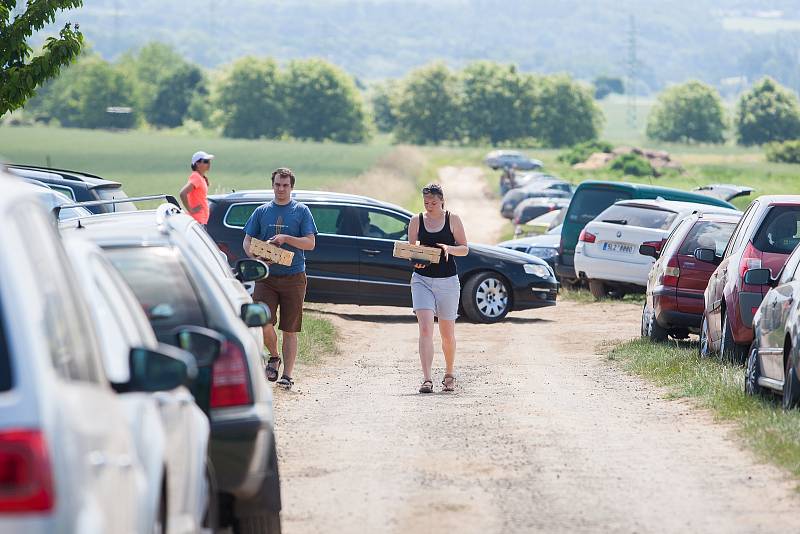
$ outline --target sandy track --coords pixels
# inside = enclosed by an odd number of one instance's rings
[[[459,215],[465,223],[468,240],[471,242],[493,244],[497,243],[506,222],[500,215],[498,203],[489,190],[484,177],[484,170],[476,167],[444,167],[439,170],[439,179],[444,189],[446,209],[450,210]]]
[[[454,528],[459,532],[670,532],[683,531],[746,532],[766,530],[777,524],[792,524],[800,499],[786,473],[759,463],[737,443],[731,430],[686,401],[665,400],[664,392],[613,367],[602,353],[601,345],[637,336],[640,308],[624,303],[580,304],[562,301],[557,307],[511,314],[501,325],[459,324],[458,390],[453,394],[438,393],[441,369],[435,375],[437,394],[416,394],[421,377],[418,367],[415,319],[407,309],[345,306],[312,306],[333,320],[341,334],[341,354],[312,367],[300,366],[294,392],[276,391],[275,399],[284,502],[285,533],[374,532],[404,533]],[[459,203],[458,191],[475,191],[476,180],[464,179],[461,189],[444,180],[450,208],[464,214],[469,237],[477,242],[475,227],[489,227],[491,214]]]

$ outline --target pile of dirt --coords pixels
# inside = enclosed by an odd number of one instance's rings
[[[672,169],[683,174],[684,169],[679,163],[672,159],[668,152],[661,150],[642,149],[642,148],[626,146],[621,146],[614,149],[610,152],[598,152],[592,153],[586,161],[574,164],[573,168],[579,170],[599,170],[609,165],[613,160],[619,156],[627,154],[634,154],[642,157],[648,160],[653,169],[656,176],[663,174],[667,169]]]

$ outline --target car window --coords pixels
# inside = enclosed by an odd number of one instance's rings
[[[51,189],[56,191],[65,195],[74,201],[75,199],[75,195],[73,189],[67,187],[51,184],[47,184]]]
[[[346,230],[346,226],[343,220],[343,208],[339,206],[327,206],[308,204],[309,209],[314,219],[318,232],[322,234],[337,235],[353,235],[342,231],[343,225]],[[348,208],[344,208],[345,212]]]
[[[360,209],[361,214],[360,219],[364,219],[363,212],[367,212],[367,222],[363,229],[363,233],[364,237],[368,237],[395,240],[408,240],[408,219],[381,211],[373,210]]]
[[[699,220],[692,228],[684,240],[678,254],[687,255],[693,255],[696,248],[709,248],[715,251],[716,255],[721,256],[725,249],[736,226],[736,223],[730,222],[716,222]]]
[[[0,392],[10,390],[13,384],[13,380],[10,359],[10,354],[7,342],[6,329],[7,327],[3,318],[2,298],[0,295]]]
[[[127,199],[128,197],[124,192],[121,187],[101,187],[95,189],[100,200],[110,200]],[[135,205],[131,202],[123,202],[108,206],[108,210],[112,212],[118,212],[137,211]]]
[[[668,236],[662,248],[660,256],[663,257],[667,257],[671,256],[675,253],[679,246],[683,236],[685,233],[686,225],[689,224],[690,219],[685,219],[675,226]]]
[[[585,224],[592,220],[601,212],[609,206],[620,200],[630,199],[631,195],[629,192],[612,189],[603,189],[585,188],[578,192],[572,199],[569,211],[567,215],[570,222],[575,222]]]
[[[753,240],[753,244],[758,250],[768,253],[790,254],[800,241],[800,206],[776,206],[771,208],[758,230]]]
[[[64,251],[54,234],[51,223],[40,211],[26,205],[20,205],[14,212],[12,219],[20,232],[36,245],[26,249],[30,273],[37,281],[46,303],[40,327],[46,336],[53,367],[62,378],[81,381],[100,382],[102,374],[99,368],[99,352],[94,331],[82,296],[78,291]]]
[[[244,228],[244,227],[252,214],[262,203],[248,203],[246,204],[237,204],[230,206],[225,216],[224,222],[227,226],[239,228]]]
[[[596,217],[596,221],[607,222],[611,222],[623,225],[665,230],[669,228],[677,216],[677,213],[656,208],[624,205],[612,205],[602,212]]]
[[[779,273],[772,272],[775,277],[780,273],[779,283],[781,284],[789,282],[793,280],[800,280],[800,269],[797,268],[800,264],[800,249],[795,249],[788,259]]]
[[[727,257],[735,251],[739,249],[742,242],[748,239],[750,235],[749,227],[758,210],[759,203],[755,200],[747,209],[739,223],[724,253],[724,257]]]
[[[232,278],[233,276],[231,269],[226,259],[224,259],[223,254],[207,233],[197,226],[193,224],[190,231],[198,243],[201,253],[209,256],[210,261],[217,269],[219,274],[227,278]]]
[[[161,331],[183,325],[208,326],[203,309],[188,274],[176,252],[165,247],[120,247],[107,249],[107,255],[133,291],[153,327]]]
[[[92,215],[92,212],[85,208],[81,207],[75,207],[71,208],[66,208],[59,210],[58,217],[60,221],[76,218],[82,217],[88,217]]]

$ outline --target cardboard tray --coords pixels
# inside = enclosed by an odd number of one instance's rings
[[[271,261],[276,264],[286,266],[291,266],[294,254],[294,252],[283,249],[279,247],[258,239],[252,237],[250,246],[250,250],[252,254],[260,258]]]
[[[415,259],[433,263],[439,263],[441,258],[442,250],[437,247],[432,247],[420,245],[413,245],[406,242],[400,242],[398,241],[394,243],[393,256],[398,258],[407,259]]]

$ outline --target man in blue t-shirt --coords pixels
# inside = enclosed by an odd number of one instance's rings
[[[298,345],[297,333],[301,331],[303,306],[307,286],[304,251],[314,249],[317,230],[312,214],[307,206],[292,199],[291,194],[295,184],[295,175],[289,168],[278,168],[271,175],[274,199],[258,207],[250,217],[245,227],[244,249],[248,256],[255,257],[250,250],[251,239],[256,238],[294,252],[291,266],[271,264],[269,277],[256,283],[253,300],[268,305],[272,315],[272,324],[265,325],[263,329],[265,342],[270,354],[266,369],[267,379],[289,390],[293,386],[292,374],[297,355]],[[284,360],[284,371],[279,381],[278,376],[281,360],[278,354],[277,334],[274,327],[277,319],[278,308],[280,308],[280,320],[278,327],[283,333],[282,349]]]

